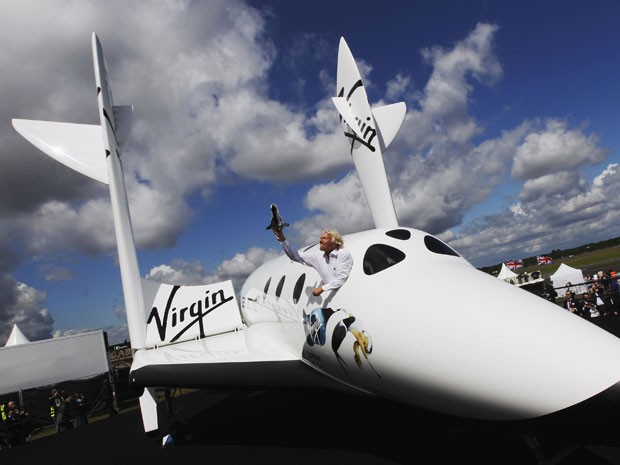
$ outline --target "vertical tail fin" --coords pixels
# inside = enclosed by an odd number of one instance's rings
[[[13,124],[16,130],[40,150],[73,169],[108,185],[110,194],[129,334],[133,351],[137,351],[235,330],[243,326],[237,301],[231,281],[199,286],[176,286],[141,280],[121,161],[121,155],[129,136],[133,117],[133,108],[129,106],[115,106],[101,46],[98,36],[93,32],[92,47],[100,125],[91,125],[14,119]],[[146,433],[158,429],[157,408],[154,388],[147,388],[140,397],[143,422]],[[147,307],[144,303],[148,303],[149,316],[147,322]]]
[[[92,39],[93,59],[101,125],[90,125],[13,119],[13,125],[18,132],[39,149],[67,166],[92,178],[109,185],[113,213],[130,340],[133,348],[138,349],[145,346],[146,336],[146,317],[140,276],[120,157],[121,151],[128,139],[131,128],[133,110],[132,106],[114,106],[110,85],[101,45],[97,36],[93,32]]]
[[[102,48],[97,35],[93,32],[92,45],[97,95],[101,125],[97,126],[65,123],[18,120],[12,120],[15,129],[38,148],[64,164],[82,173],[109,185],[128,326],[132,349],[137,350],[145,347],[147,325],[141,280],[120,157],[130,132],[133,110],[131,106],[114,106]],[[152,392],[146,392],[141,399],[143,419],[145,431],[157,430],[157,417],[156,406],[152,401]]]
[[[350,145],[352,157],[376,227],[398,227],[398,222],[383,161],[382,154],[398,132],[406,113],[406,108],[404,102],[377,108],[371,110],[364,85],[355,61],[345,40],[341,38],[339,47],[337,77],[337,96],[332,99],[343,123],[344,134]]]
[[[144,348],[146,339],[146,319],[143,295],[132,226],[129,210],[121,162],[121,146],[125,143],[129,133],[132,110],[128,106],[119,111],[115,111],[110,84],[100,41],[94,32],[92,38],[93,59],[97,94],[103,141],[103,148],[107,166],[107,172],[115,229],[120,267],[129,333],[133,349]]]

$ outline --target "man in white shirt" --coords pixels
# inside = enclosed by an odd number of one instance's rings
[[[290,259],[305,265],[315,268],[321,277],[322,281],[322,285],[314,289],[312,293],[315,296],[319,296],[325,291],[335,290],[341,287],[347,279],[351,271],[353,264],[353,258],[349,251],[343,248],[344,242],[340,234],[335,230],[324,230],[319,239],[319,249],[313,248],[307,251],[299,252],[291,247],[291,246],[284,236],[283,231],[274,229],[274,233],[282,245],[285,253]]]

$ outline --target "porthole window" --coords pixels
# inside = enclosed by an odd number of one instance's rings
[[[302,293],[304,284],[305,282],[306,275],[304,272],[298,279],[294,287],[293,298],[294,305],[295,304],[297,304]]]
[[[402,261],[405,257],[405,253],[394,247],[383,244],[374,244],[368,248],[364,256],[363,267],[365,274],[372,275],[384,270]]]
[[[459,257],[461,256],[455,251],[447,245],[438,239],[432,236],[427,235],[424,239],[424,243],[429,251],[439,254],[451,255]]]
[[[280,280],[277,285],[275,294],[278,299],[281,295],[285,280],[286,276],[284,274]]]
[[[411,233],[409,230],[403,229],[394,229],[396,230],[391,230],[386,232],[385,234],[390,237],[401,240],[407,240],[411,238]]]

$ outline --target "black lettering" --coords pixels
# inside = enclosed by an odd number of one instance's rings
[[[180,310],[180,321],[181,323],[184,322],[185,318],[185,313],[189,310],[187,309],[189,308],[185,307]]]
[[[202,310],[202,301],[198,301],[191,304],[189,311],[190,311],[190,315],[191,317],[195,317],[201,314]]]
[[[181,286],[173,286],[167,301],[166,307],[163,313],[163,317],[160,315],[157,307],[152,308],[146,323],[149,324],[154,320],[161,341],[166,340],[169,320],[170,320],[170,328],[182,327],[170,340],[170,342],[175,342],[187,331],[195,324],[199,324],[199,332],[201,338],[206,336],[203,320],[208,314],[228,302],[232,300],[234,296],[226,296],[224,289],[220,289],[210,296],[208,290],[204,299],[204,312],[203,309],[203,300],[196,301],[189,305],[183,307],[177,311],[177,307],[173,306],[175,295]]]
[[[213,294],[212,299],[212,303],[214,303],[218,301],[223,301],[227,298],[225,298],[223,289],[222,289]]]
[[[373,140],[377,134],[376,129],[371,126],[372,121],[370,115],[366,119],[367,123],[363,121],[356,116],[355,118],[358,126],[363,135],[362,139],[353,131],[349,132],[345,130],[345,137],[350,138],[351,149],[350,153],[352,154],[355,142],[358,142],[367,148],[372,152],[376,152],[376,148],[373,145]],[[349,101],[355,92],[357,90],[363,88],[363,84],[360,78],[352,87],[347,94],[346,100]],[[343,86],[339,91],[337,96],[342,98],[345,90]],[[340,123],[344,119],[339,115]]]
[[[366,141],[365,140],[360,138],[353,132],[345,132],[345,137],[349,138],[351,141],[351,149],[350,153],[352,153],[355,141],[356,142],[358,142],[368,148],[371,152],[375,152],[375,147],[371,145]]]
[[[348,94],[346,98],[347,101],[349,101],[351,97],[358,88],[362,88],[364,86],[360,78],[354,85],[353,85]]]
[[[153,319],[155,319],[156,324],[159,335],[161,341],[165,340],[168,316],[174,297],[180,286],[174,286],[169,296],[164,313],[163,322],[160,318],[159,313],[157,307],[153,307],[151,311],[147,320],[147,325],[150,324]]]

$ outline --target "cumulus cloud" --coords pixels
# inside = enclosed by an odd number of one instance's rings
[[[154,249],[173,246],[196,214],[186,198],[196,194],[207,200],[222,179],[232,176],[249,179],[294,181],[306,177],[315,177],[349,166],[350,160],[337,147],[337,122],[326,117],[324,103],[313,113],[301,113],[268,96],[267,72],[273,64],[276,48],[264,35],[265,20],[259,11],[239,1],[190,2],[178,1],[135,4],[113,0],[104,5],[94,1],[51,2],[32,0],[12,4],[0,18],[0,38],[13,44],[0,55],[0,64],[4,71],[0,98],[5,122],[14,117],[97,124],[90,44],[91,33],[96,31],[102,41],[117,104],[134,104],[135,124],[123,160],[136,241],[140,249]],[[14,244],[31,257],[62,250],[92,255],[115,254],[116,246],[107,188],[78,174],[42,155],[18,136],[9,124],[0,127],[3,146],[0,150],[0,213],[7,242],[0,252],[7,255]],[[0,326],[14,316],[5,314]],[[217,273],[227,273],[225,263]],[[54,272],[49,279],[58,279],[60,275]]]
[[[259,182],[262,186],[303,181],[308,188],[303,202],[308,211],[291,225],[291,237],[302,244],[315,242],[323,227],[337,228],[344,234],[373,227],[367,205],[330,100],[335,83],[334,70],[319,69],[315,78],[323,94],[310,104],[304,102],[307,83],[294,71],[303,59],[320,61],[329,50],[324,40],[313,36],[314,49],[302,40],[283,50],[266,35],[266,15],[238,0],[149,2],[145,4],[112,0],[108,2],[28,0],[14,3],[0,18],[0,39],[12,44],[0,53],[3,75],[0,97],[5,122],[14,117],[97,124],[89,36],[95,30],[102,39],[117,104],[133,104],[136,118],[129,145],[122,158],[137,245],[141,250],[173,247],[199,213],[195,205],[207,205],[223,184]],[[559,118],[539,119],[537,114],[496,135],[486,137],[484,124],[470,110],[476,89],[499,83],[505,74],[495,48],[499,25],[481,23],[453,45],[430,45],[419,52],[431,77],[417,89],[414,78],[397,69],[388,80],[373,87],[373,94],[386,89],[373,105],[405,100],[408,110],[402,128],[384,157],[399,222],[438,234],[469,259],[480,265],[507,258],[506,254],[536,253],[574,241],[577,236],[593,238],[608,234],[618,219],[614,190],[620,174],[614,163],[589,177],[609,156],[596,135]],[[17,321],[28,338],[47,337],[53,333],[53,318],[45,304],[45,292],[18,282],[13,275],[22,260],[66,251],[92,255],[115,254],[116,246],[107,187],[70,171],[31,147],[8,125],[0,125],[0,162],[0,337]],[[232,279],[236,290],[253,269],[282,252],[243,244],[244,251],[208,268],[200,261],[181,257],[151,268],[146,277],[173,284],[199,284]],[[300,94],[295,99],[279,99],[268,78],[279,56]],[[49,280],[71,279],[62,261],[43,271]],[[373,64],[361,59],[358,64],[367,87],[374,85]],[[464,222],[471,209],[490,203],[495,207],[491,214]],[[122,318],[121,308],[110,309]]]
[[[594,165],[603,161],[608,151],[598,147],[598,139],[594,134],[587,135],[578,129],[568,129],[566,121],[554,120],[548,120],[542,130],[528,134],[516,152],[512,169],[512,174],[515,178],[523,180],[537,178],[561,171],[574,170],[586,164]]]
[[[147,274],[146,278],[158,282],[180,285],[194,285],[207,284],[231,280],[236,291],[239,292],[245,280],[254,270],[267,261],[275,258],[281,254],[273,250],[266,250],[256,247],[252,247],[245,252],[236,254],[230,259],[225,260],[214,270],[207,270],[201,262],[178,259],[172,261],[170,265],[164,264],[153,267]]]
[[[7,249],[4,253],[0,254],[0,345],[5,344],[14,325],[17,324],[20,329],[29,340],[35,340],[50,337],[52,333],[54,320],[45,305],[45,293],[15,279],[11,272],[19,263],[18,255]]]
[[[5,308],[3,313],[8,317],[4,325],[0,326],[0,340],[6,341],[14,325],[17,325],[24,335],[31,341],[51,338],[54,321],[48,310],[44,307],[45,297],[45,293],[37,290],[22,283],[16,283],[11,291],[15,298],[14,303]]]

